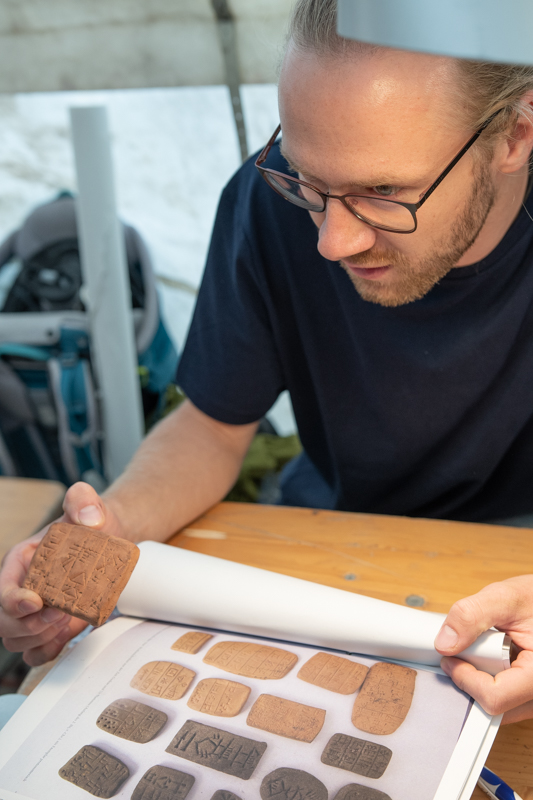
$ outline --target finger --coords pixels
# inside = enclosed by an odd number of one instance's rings
[[[533,700],[533,652],[522,651],[510,669],[500,672],[495,677],[476,669],[473,665],[456,658],[443,658],[441,662],[442,668],[452,679],[457,686],[476,700],[482,707],[486,711],[492,715],[497,715],[517,708]]]
[[[2,641],[6,650],[10,652],[24,652],[31,648],[39,647],[48,643],[66,631],[66,640],[71,637],[68,633],[69,629],[68,618],[63,624],[51,625],[47,626],[44,630],[37,634],[23,635],[12,637],[4,637]]]
[[[13,618],[0,611],[0,636],[8,638],[13,638],[31,635],[37,635],[48,629],[52,625],[63,625],[72,618],[60,610],[46,607],[41,611],[18,619]]]
[[[6,614],[15,618],[19,618],[35,612],[41,609],[43,604],[41,599],[35,592],[21,587],[25,577],[32,557],[38,544],[38,541],[28,541],[14,548],[6,555],[0,577],[0,606]]]
[[[502,724],[509,724],[532,719],[533,717],[533,700],[518,707],[505,712],[502,720]]]
[[[69,627],[61,631],[56,637],[46,644],[36,647],[32,647],[23,653],[23,660],[30,666],[39,666],[55,658],[61,651],[67,642],[83,630],[88,624],[81,620],[73,619]]]
[[[105,524],[105,508],[103,502],[95,490],[89,484],[82,482],[77,482],[70,487],[65,496],[63,504],[64,513],[64,520],[69,522],[99,529]]]

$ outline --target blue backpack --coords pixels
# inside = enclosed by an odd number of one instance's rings
[[[0,245],[0,474],[59,480],[69,485],[83,479],[102,491],[107,482],[103,469],[103,451],[105,447],[100,420],[99,398],[91,361],[88,314],[85,310],[74,201],[70,194],[62,193],[58,198],[35,209],[20,227]],[[132,308],[145,420],[154,421],[161,410],[167,387],[174,379],[178,356],[161,319],[150,256],[142,239],[134,227],[123,225],[132,296]]]

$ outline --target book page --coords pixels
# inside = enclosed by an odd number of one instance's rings
[[[27,717],[27,736],[0,770],[0,797],[4,800],[83,800],[92,796],[153,800],[198,799],[230,800],[251,798],[295,800],[429,800],[435,796],[471,708],[471,701],[445,676],[419,668],[395,667],[371,658],[343,656],[304,646],[153,622],[143,622],[123,632],[100,652],[32,729]],[[38,707],[39,687],[30,699]],[[124,625],[120,619],[104,627]]]

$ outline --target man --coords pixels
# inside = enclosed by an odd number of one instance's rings
[[[477,66],[440,58],[345,43],[334,34],[332,0],[300,0],[279,81],[283,156],[274,142],[259,158],[262,177],[249,161],[231,182],[222,197],[203,287],[177,378],[190,399],[147,438],[125,473],[105,494],[105,502],[83,483],[69,489],[63,518],[135,540],[167,537],[222,498],[234,482],[259,420],[285,387],[290,391],[305,452],[284,483],[284,501],[334,508],[485,521],[532,511],[533,397],[533,236],[532,205],[523,208],[528,186],[528,160],[533,147],[533,72]],[[506,629],[523,649],[513,668],[495,679],[458,660],[444,659],[444,669],[491,712],[508,711],[507,722],[533,716],[533,576],[500,583],[454,606],[438,639],[440,653],[456,654],[492,624]],[[53,657],[82,624],[41,605],[34,594],[19,588],[36,544],[31,540],[10,551],[0,578],[0,631],[9,649],[23,651],[30,665]]]

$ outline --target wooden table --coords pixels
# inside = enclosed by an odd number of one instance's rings
[[[473,524],[232,503],[221,503],[171,539],[169,543],[180,547],[294,576],[401,604],[407,604],[445,613],[455,600],[477,591],[489,583],[509,577],[533,572],[533,530]],[[533,720],[501,727],[486,764],[505,780],[526,800],[533,800]],[[472,797],[480,800],[487,797],[477,788]]]
[[[61,513],[61,505],[66,488],[63,484],[51,481],[21,478],[0,477],[0,562],[4,555],[11,547],[34,533]]]

